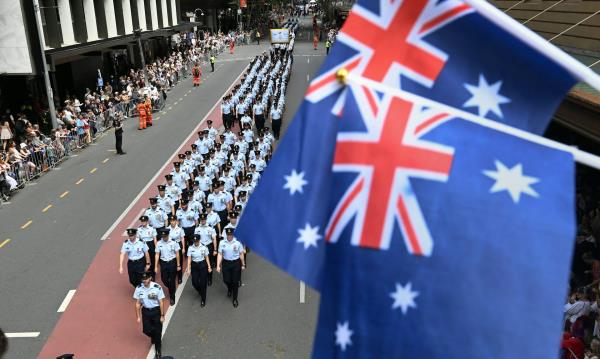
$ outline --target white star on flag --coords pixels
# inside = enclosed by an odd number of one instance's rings
[[[410,282],[403,286],[397,283],[396,284],[396,288],[394,292],[390,293],[390,296],[394,301],[392,305],[392,309],[401,308],[403,314],[407,314],[408,308],[417,308],[416,304],[414,300],[419,294],[418,292],[412,290],[412,285]]]
[[[499,94],[500,88],[502,85],[502,81],[498,81],[490,86],[483,74],[480,74],[478,86],[468,84],[464,84],[465,88],[471,93],[472,97],[463,104],[463,107],[478,107],[478,115],[485,118],[490,111],[497,115],[500,118],[504,117],[500,108],[501,104],[509,103],[511,100]]]
[[[307,222],[303,229],[299,229],[298,232],[300,236],[297,240],[298,243],[303,243],[305,250],[312,246],[316,248],[317,246],[317,241],[323,237],[318,234],[319,226],[312,227]]]
[[[289,189],[291,195],[295,194],[296,192],[303,193],[303,188],[308,182],[304,178],[304,172],[297,173],[295,168],[289,176],[284,176],[286,183],[283,188],[285,189]]]
[[[488,170],[483,171],[483,174],[495,180],[495,182],[489,193],[493,193],[506,190],[508,191],[514,203],[518,203],[522,193],[524,193],[536,198],[540,195],[529,186],[540,181],[538,178],[523,175],[522,164],[519,163],[510,169],[498,160],[495,160],[496,171]]]
[[[339,345],[344,352],[346,347],[352,344],[351,337],[354,331],[350,330],[348,320],[342,324],[337,322],[337,328],[335,333],[336,341],[336,345]]]

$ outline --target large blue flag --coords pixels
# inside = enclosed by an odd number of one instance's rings
[[[574,230],[574,167],[572,155],[460,119],[458,112],[449,113],[418,100],[391,96],[354,83],[342,88],[332,77],[341,64],[356,74],[485,117],[538,133],[545,128],[558,102],[574,81],[562,68],[487,22],[461,3],[452,1],[361,1],[355,6],[330,57],[307,91],[307,96],[253,194],[235,233],[238,238],[270,261],[321,292],[321,304],[313,356],[371,358],[393,357],[440,358],[551,358],[557,356]],[[491,48],[511,56],[512,64],[487,53]],[[379,25],[380,30],[367,28],[367,22]],[[350,35],[354,25],[365,30]]]

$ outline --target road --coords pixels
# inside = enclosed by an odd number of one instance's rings
[[[155,194],[155,187],[146,185],[161,180],[158,175],[163,165],[167,163],[189,136],[247,65],[252,57],[267,48],[253,45],[236,48],[236,55],[223,54],[219,59],[214,74],[206,71],[201,88],[192,89],[190,78],[169,92],[168,102],[163,113],[155,114],[155,126],[145,131],[137,131],[134,119],[125,123],[124,147],[127,156],[115,156],[112,131],[90,148],[80,153],[17,194],[10,203],[0,207],[0,288],[1,298],[0,325],[8,333],[40,333],[35,338],[11,338],[8,358],[35,358],[52,335],[52,342],[77,344],[79,337],[58,338],[69,316],[76,318],[77,308],[83,307],[93,320],[79,322],[83,329],[95,327],[85,334],[87,341],[99,335],[97,331],[117,333],[120,328],[95,326],[111,308],[131,304],[131,291],[125,276],[116,276],[118,251],[107,251],[121,243],[120,231],[134,223],[142,207],[147,205],[147,197]],[[299,304],[298,283],[252,254],[240,298],[240,307],[234,312],[218,284],[210,288],[207,306],[197,317],[189,314],[199,311],[199,304],[189,288],[185,288],[165,335],[165,354],[171,353],[180,358],[195,357],[200,344],[202,356],[234,357],[249,353],[254,357],[305,357],[309,355],[318,304],[318,295],[308,290],[305,304]],[[316,72],[323,55],[313,51],[308,44],[298,42],[292,76],[288,89],[284,129],[300,100],[310,78]],[[129,334],[136,345],[150,347],[139,329]],[[50,347],[38,357],[50,358],[60,354]],[[237,334],[236,346],[226,345],[226,336]],[[76,290],[71,302],[62,305],[67,293]],[[86,300],[95,300],[103,306],[84,307]],[[103,272],[112,274],[96,277],[91,274]],[[101,349],[108,353],[114,342]],[[124,313],[133,321],[133,310]],[[64,314],[56,311],[67,305]],[[262,324],[259,331],[255,323]]]

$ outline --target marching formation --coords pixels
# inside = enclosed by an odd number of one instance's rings
[[[127,229],[128,238],[122,245],[119,262],[119,271],[123,274],[125,258],[130,283],[135,289],[134,296],[137,319],[143,323],[143,331],[155,345],[156,353],[160,358],[162,323],[167,309],[162,300],[168,297],[170,304],[174,306],[176,289],[181,284],[184,272],[190,274],[192,286],[199,294],[201,308],[207,304],[207,287],[213,285],[213,272],[220,273],[234,308],[239,306],[238,291],[242,284],[242,272],[245,268],[248,249],[234,237],[234,230],[248,200],[270,159],[275,141],[279,138],[283,111],[285,110],[285,94],[293,60],[291,47],[275,48],[253,59],[241,80],[223,100],[221,104],[224,132],[220,134],[211,121],[207,121],[207,127],[198,132],[198,138],[186,152],[180,153],[171,173],[165,176],[166,183],[158,186],[158,196],[149,198],[149,207],[139,219],[141,226]],[[155,282],[157,271],[166,290]],[[266,124],[271,121],[272,131]]]

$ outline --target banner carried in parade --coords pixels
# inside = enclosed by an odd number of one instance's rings
[[[574,231],[574,164],[572,155],[464,120],[459,113],[477,116],[538,134],[544,131],[558,103],[575,81],[566,69],[456,0],[359,1],[353,8],[328,59],[307,90],[306,97],[255,190],[235,233],[238,239],[287,272],[321,292],[321,305],[313,353],[314,358],[344,357],[371,358],[411,356],[420,358],[555,357],[558,349]],[[353,74],[414,95],[405,97],[356,83],[340,84],[335,75],[341,67]],[[450,112],[432,105],[431,100],[458,110]]]

